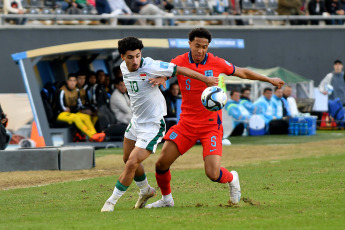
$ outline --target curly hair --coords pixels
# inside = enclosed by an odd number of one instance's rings
[[[196,37],[200,38],[204,38],[208,39],[209,43],[211,42],[212,38],[212,36],[210,32],[206,29],[201,27],[202,28],[196,28],[192,30],[189,34],[189,41],[191,41],[192,42],[195,38]]]
[[[142,50],[144,47],[142,41],[135,37],[127,37],[118,41],[118,47],[119,53],[123,55],[129,50],[133,51],[137,49]]]

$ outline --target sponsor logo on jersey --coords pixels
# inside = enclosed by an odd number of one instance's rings
[[[206,70],[204,75],[207,77],[209,77],[213,76],[213,70]]]
[[[147,140],[143,139],[140,140],[143,142],[147,142]]]
[[[160,62],[160,68],[167,69],[168,69],[169,63],[165,62]]]
[[[173,132],[172,132],[169,137],[172,141],[173,140],[179,135],[177,133]]]
[[[225,60],[226,64],[229,64],[227,65],[232,66],[230,63]]]
[[[147,77],[146,73],[140,73],[140,79],[144,81],[145,79],[146,81]]]

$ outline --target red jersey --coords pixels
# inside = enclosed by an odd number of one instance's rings
[[[182,75],[178,75],[177,77],[181,92],[182,96],[181,114],[179,118],[190,123],[198,125],[211,124],[216,124],[220,125],[222,122],[222,111],[212,112],[208,110],[202,105],[201,100],[201,95],[204,90],[207,86],[206,84],[198,80],[187,77]],[[208,77],[211,76],[218,77],[222,73],[228,75],[232,75],[235,71],[235,66],[223,59],[215,56],[213,54],[209,53],[206,54],[204,60],[200,64],[194,63],[190,52],[186,53],[178,56],[170,61],[178,66],[186,67],[202,74]]]

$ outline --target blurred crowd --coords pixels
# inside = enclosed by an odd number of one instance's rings
[[[5,14],[61,14],[74,15],[106,15],[110,17],[101,21],[87,20],[82,21],[74,20],[59,20],[57,24],[101,24],[124,25],[171,25],[204,23],[210,25],[227,24],[240,25],[253,24],[253,21],[237,19],[228,21],[224,20],[193,21],[193,20],[174,20],[174,15],[197,15],[201,16],[210,15],[313,15],[324,16],[325,20],[299,20],[279,21],[278,24],[305,25],[317,25],[321,22],[330,25],[342,25],[345,21],[341,19],[327,19],[327,16],[334,15],[344,15],[345,5],[345,0],[2,0],[2,13]],[[159,15],[166,16],[164,20],[157,18],[151,20],[141,19],[136,20],[130,17],[132,15]],[[25,18],[7,20],[8,23],[19,24],[24,24],[28,22]],[[126,15],[129,19],[116,19],[116,15]],[[272,20],[268,23],[274,23]],[[44,23],[49,24],[46,20]]]

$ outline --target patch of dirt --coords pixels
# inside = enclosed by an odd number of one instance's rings
[[[245,203],[250,204],[252,206],[260,206],[261,205],[260,202],[252,200],[253,199],[243,197],[243,198],[240,199]]]
[[[344,154],[344,150],[345,139],[337,139],[318,142],[277,146],[260,145],[250,146],[223,146],[223,152],[222,165],[229,168],[250,164],[257,164],[262,162],[289,159],[293,159],[314,156],[321,156],[329,154]],[[0,172],[0,190],[37,186],[41,186],[54,183],[69,181],[81,180],[98,177],[111,176],[118,177],[124,168],[124,164],[122,160],[122,156],[114,154],[96,158],[96,167],[90,170],[66,171],[29,171],[7,172]],[[171,167],[172,171],[177,170],[193,169],[204,168],[204,163],[202,157],[202,149],[200,145],[192,148],[189,152],[178,159]],[[145,160],[143,164],[147,172],[154,172],[154,165],[160,153],[156,153]]]

